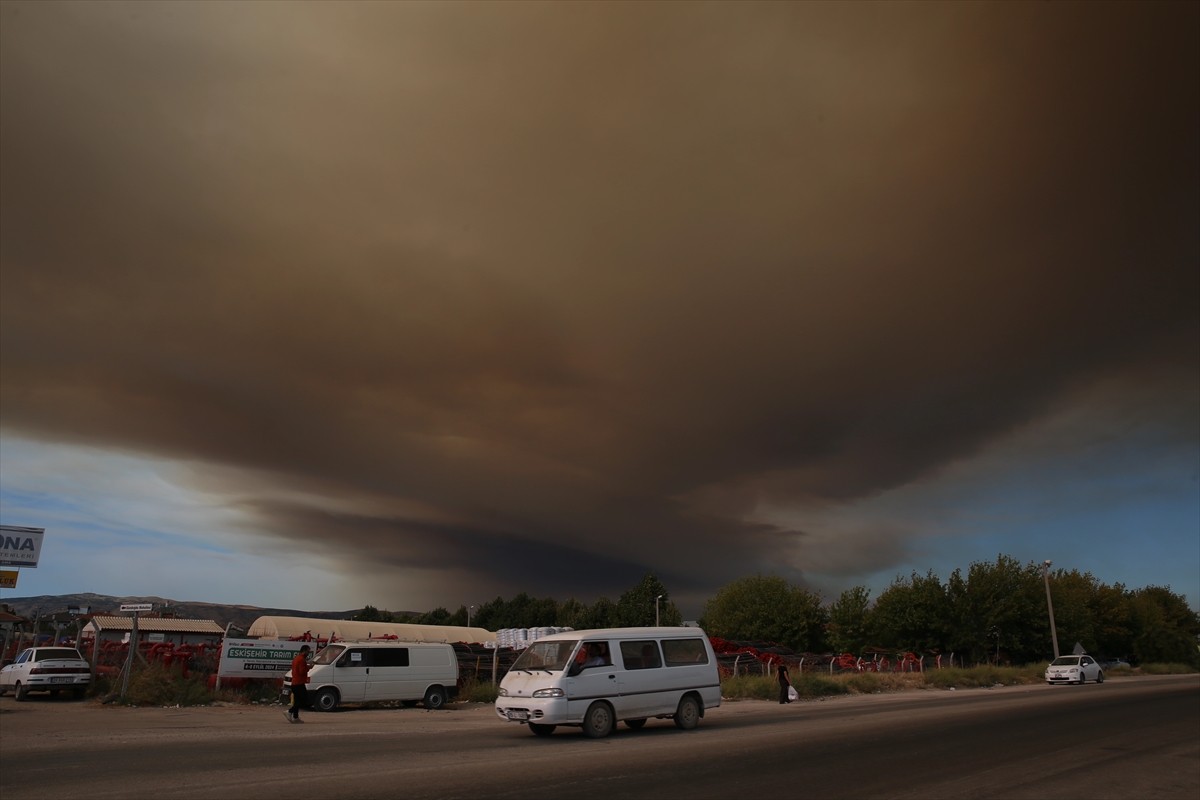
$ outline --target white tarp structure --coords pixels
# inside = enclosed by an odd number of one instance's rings
[[[276,639],[285,640],[309,634],[312,638],[328,639],[332,636],[340,640],[361,640],[371,638],[395,637],[401,641],[482,644],[496,644],[496,633],[478,627],[425,625],[404,623],[336,620],[302,617],[274,616],[261,616],[252,623],[246,635],[250,638]]]

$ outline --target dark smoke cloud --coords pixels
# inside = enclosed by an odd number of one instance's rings
[[[1192,437],[1200,328],[1197,4],[91,4],[6,2],[1,8],[2,422],[7,433],[110,447],[242,469],[238,481],[196,476],[255,514],[266,532],[352,562],[406,566],[510,593],[614,595],[649,570],[697,595],[747,572],[780,572],[800,581],[811,565],[778,555],[806,531],[756,521],[755,508],[772,504],[817,508],[871,496],[924,478],[1062,407],[1150,373],[1188,385],[1163,422]],[[850,534],[870,570],[903,560],[906,533],[901,524]]]

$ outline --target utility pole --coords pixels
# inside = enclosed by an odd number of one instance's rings
[[[1056,632],[1054,615],[1049,580],[1049,569],[1052,564],[1052,560],[1046,559],[1043,564],[1043,570],[1047,601],[1050,626],[1053,645],[1053,651],[1055,660],[1059,659],[1060,653]]]

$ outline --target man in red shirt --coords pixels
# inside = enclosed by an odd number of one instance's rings
[[[302,723],[299,713],[301,707],[308,708],[306,685],[309,681],[308,674],[309,669],[308,656],[310,649],[309,645],[305,644],[291,662],[291,671],[290,692],[291,704],[285,715],[290,723]]]

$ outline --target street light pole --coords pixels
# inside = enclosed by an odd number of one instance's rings
[[[659,611],[660,605],[660,600],[664,596],[660,595],[655,597],[655,624],[657,628],[660,624],[660,615]]]
[[[1053,646],[1054,658],[1057,660],[1060,654],[1056,631],[1049,579],[1049,571],[1052,561],[1048,559],[1044,561],[1043,570],[1047,601],[1048,610]]]
[[[467,611],[467,627],[471,627],[472,612],[476,605],[469,605]]]

